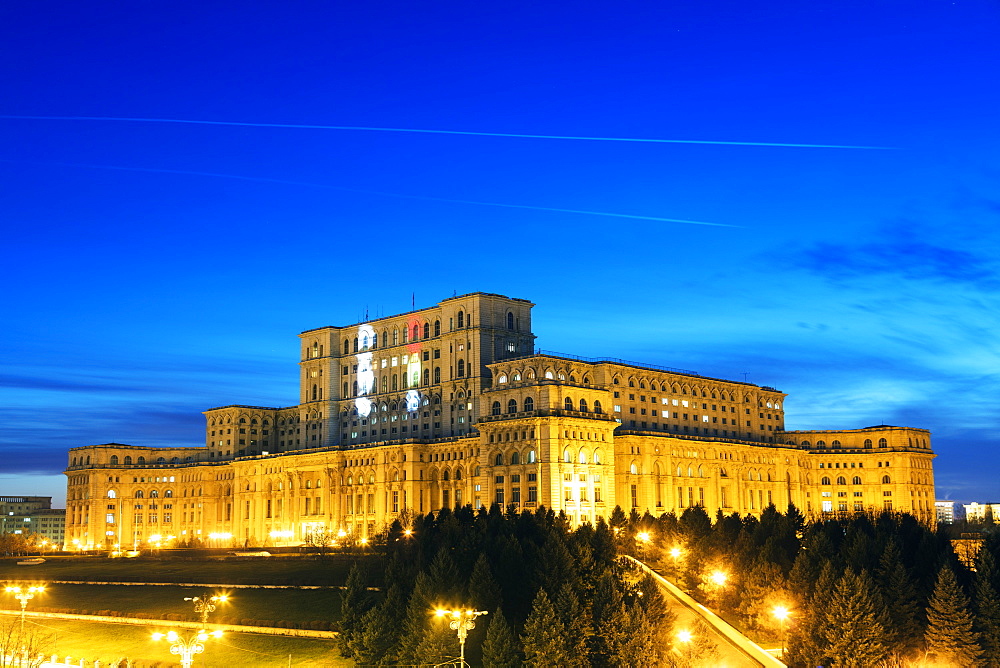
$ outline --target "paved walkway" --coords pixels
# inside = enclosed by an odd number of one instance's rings
[[[657,572],[638,560],[628,557],[643,570],[651,574],[660,584],[677,618],[678,629],[687,624],[694,626],[695,621],[700,620],[710,629],[719,651],[719,655],[712,659],[704,659],[696,656],[692,657],[692,666],[702,666],[716,668],[785,668],[785,664],[742,634],[713,612],[693,599]]]

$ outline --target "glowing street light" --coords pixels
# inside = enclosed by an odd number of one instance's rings
[[[691,643],[693,636],[691,632],[687,630],[682,630],[677,633],[677,638],[681,645],[681,652],[684,657],[689,659],[691,651]]]
[[[716,570],[710,576],[710,580],[716,585],[720,587],[725,585],[728,579],[728,575],[722,571]]]
[[[220,629],[209,633],[203,629],[196,634],[186,638],[181,636],[174,631],[170,631],[166,634],[160,633],[152,633],[152,640],[157,641],[164,639],[171,643],[170,649],[171,653],[180,657],[182,668],[191,668],[195,655],[205,651],[204,642],[211,637],[220,638],[223,633]]]
[[[669,555],[673,558],[675,562],[679,559],[682,554],[682,550],[678,547],[675,546],[669,550]]]
[[[785,624],[786,620],[791,614],[787,607],[783,606],[776,606],[772,611],[773,616],[779,620],[781,640],[781,657],[784,657],[785,647]]]
[[[488,614],[488,611],[479,611],[468,609],[451,610],[437,609],[434,615],[439,618],[450,617],[450,628],[457,631],[458,637],[460,644],[460,665],[464,667],[467,665],[464,659],[464,647],[468,631],[475,628],[475,619],[479,616]]]
[[[12,594],[15,598],[19,600],[21,608],[20,621],[21,632],[22,638],[24,633],[25,614],[28,601],[35,597],[35,593],[41,593],[45,591],[45,587],[40,585],[36,586],[23,587],[16,585],[4,588],[6,592]]]
[[[200,615],[203,629],[207,627],[208,615],[216,610],[216,603],[224,603],[228,601],[228,596],[224,595],[215,595],[208,597],[185,597],[184,600],[193,602],[195,612]]]

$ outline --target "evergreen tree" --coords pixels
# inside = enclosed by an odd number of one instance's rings
[[[881,556],[878,571],[878,580],[882,585],[881,590],[887,613],[886,630],[888,644],[899,657],[908,655],[919,642],[922,634],[916,588],[907,568],[903,563],[898,544],[894,537],[890,537]]]
[[[358,628],[348,641],[351,652],[356,664],[365,665],[391,665],[395,662],[392,652],[399,639],[399,628],[398,621],[399,611],[403,609],[405,600],[400,583],[393,583],[388,590],[385,601],[369,610],[362,618]]]
[[[589,666],[588,655],[588,642],[590,634],[590,616],[580,603],[570,582],[564,582],[560,588],[554,604],[557,614],[565,629],[565,639],[568,653],[571,658],[566,668],[577,667],[584,668]]]
[[[938,579],[926,610],[928,625],[925,636],[928,653],[942,662],[952,662],[962,666],[975,666],[981,651],[974,628],[968,600],[960,588],[950,565],[945,564],[939,572]]]
[[[993,556],[984,545],[977,556],[974,586],[975,620],[975,628],[980,635],[984,658],[982,665],[987,668],[1000,668],[1000,598],[994,585],[997,570]]]
[[[878,621],[883,607],[881,599],[866,572],[857,575],[849,568],[838,581],[826,609],[823,635],[828,646],[827,653],[833,665],[849,668],[866,668],[879,664],[888,654],[883,625]]]
[[[367,590],[366,574],[358,562],[350,569],[346,583],[346,587],[341,600],[341,615],[340,632],[338,636],[338,646],[342,655],[346,657],[351,657],[351,643],[361,624],[361,620],[371,607],[371,599]]]
[[[501,605],[501,588],[494,577],[485,552],[478,557],[473,568],[468,587],[469,595],[469,603],[478,610],[495,610]]]
[[[422,572],[417,575],[414,587],[408,602],[400,631],[399,640],[393,652],[401,665],[412,665],[418,663],[416,652],[427,630],[433,604],[434,595],[426,573]]]
[[[544,589],[540,588],[534,602],[533,609],[526,622],[521,639],[525,660],[524,665],[533,668],[561,668],[571,661],[565,642],[565,629]]]
[[[501,609],[497,608],[494,614],[491,614],[485,641],[482,650],[482,661],[484,668],[520,668],[521,662],[516,637],[507,622]]]

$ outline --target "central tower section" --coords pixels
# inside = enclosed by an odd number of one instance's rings
[[[317,441],[308,440],[309,447],[363,447],[389,441],[458,437],[469,433],[478,420],[481,393],[493,384],[488,365],[498,361],[533,354],[535,336],[531,333],[531,301],[488,293],[472,293],[447,299],[432,307],[346,326],[328,326],[301,332],[300,409],[306,414],[305,423],[319,424]]]

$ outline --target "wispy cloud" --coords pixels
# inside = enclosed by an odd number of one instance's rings
[[[530,134],[431,129],[397,128],[362,126],[342,126],[332,125],[247,122],[157,118],[60,116],[34,116],[0,115],[0,119],[23,120],[117,122],[203,125],[272,128],[405,133],[456,135],[530,139],[644,143],[689,144],[798,148],[883,150],[889,147],[799,143],[711,140],[581,136]]]

